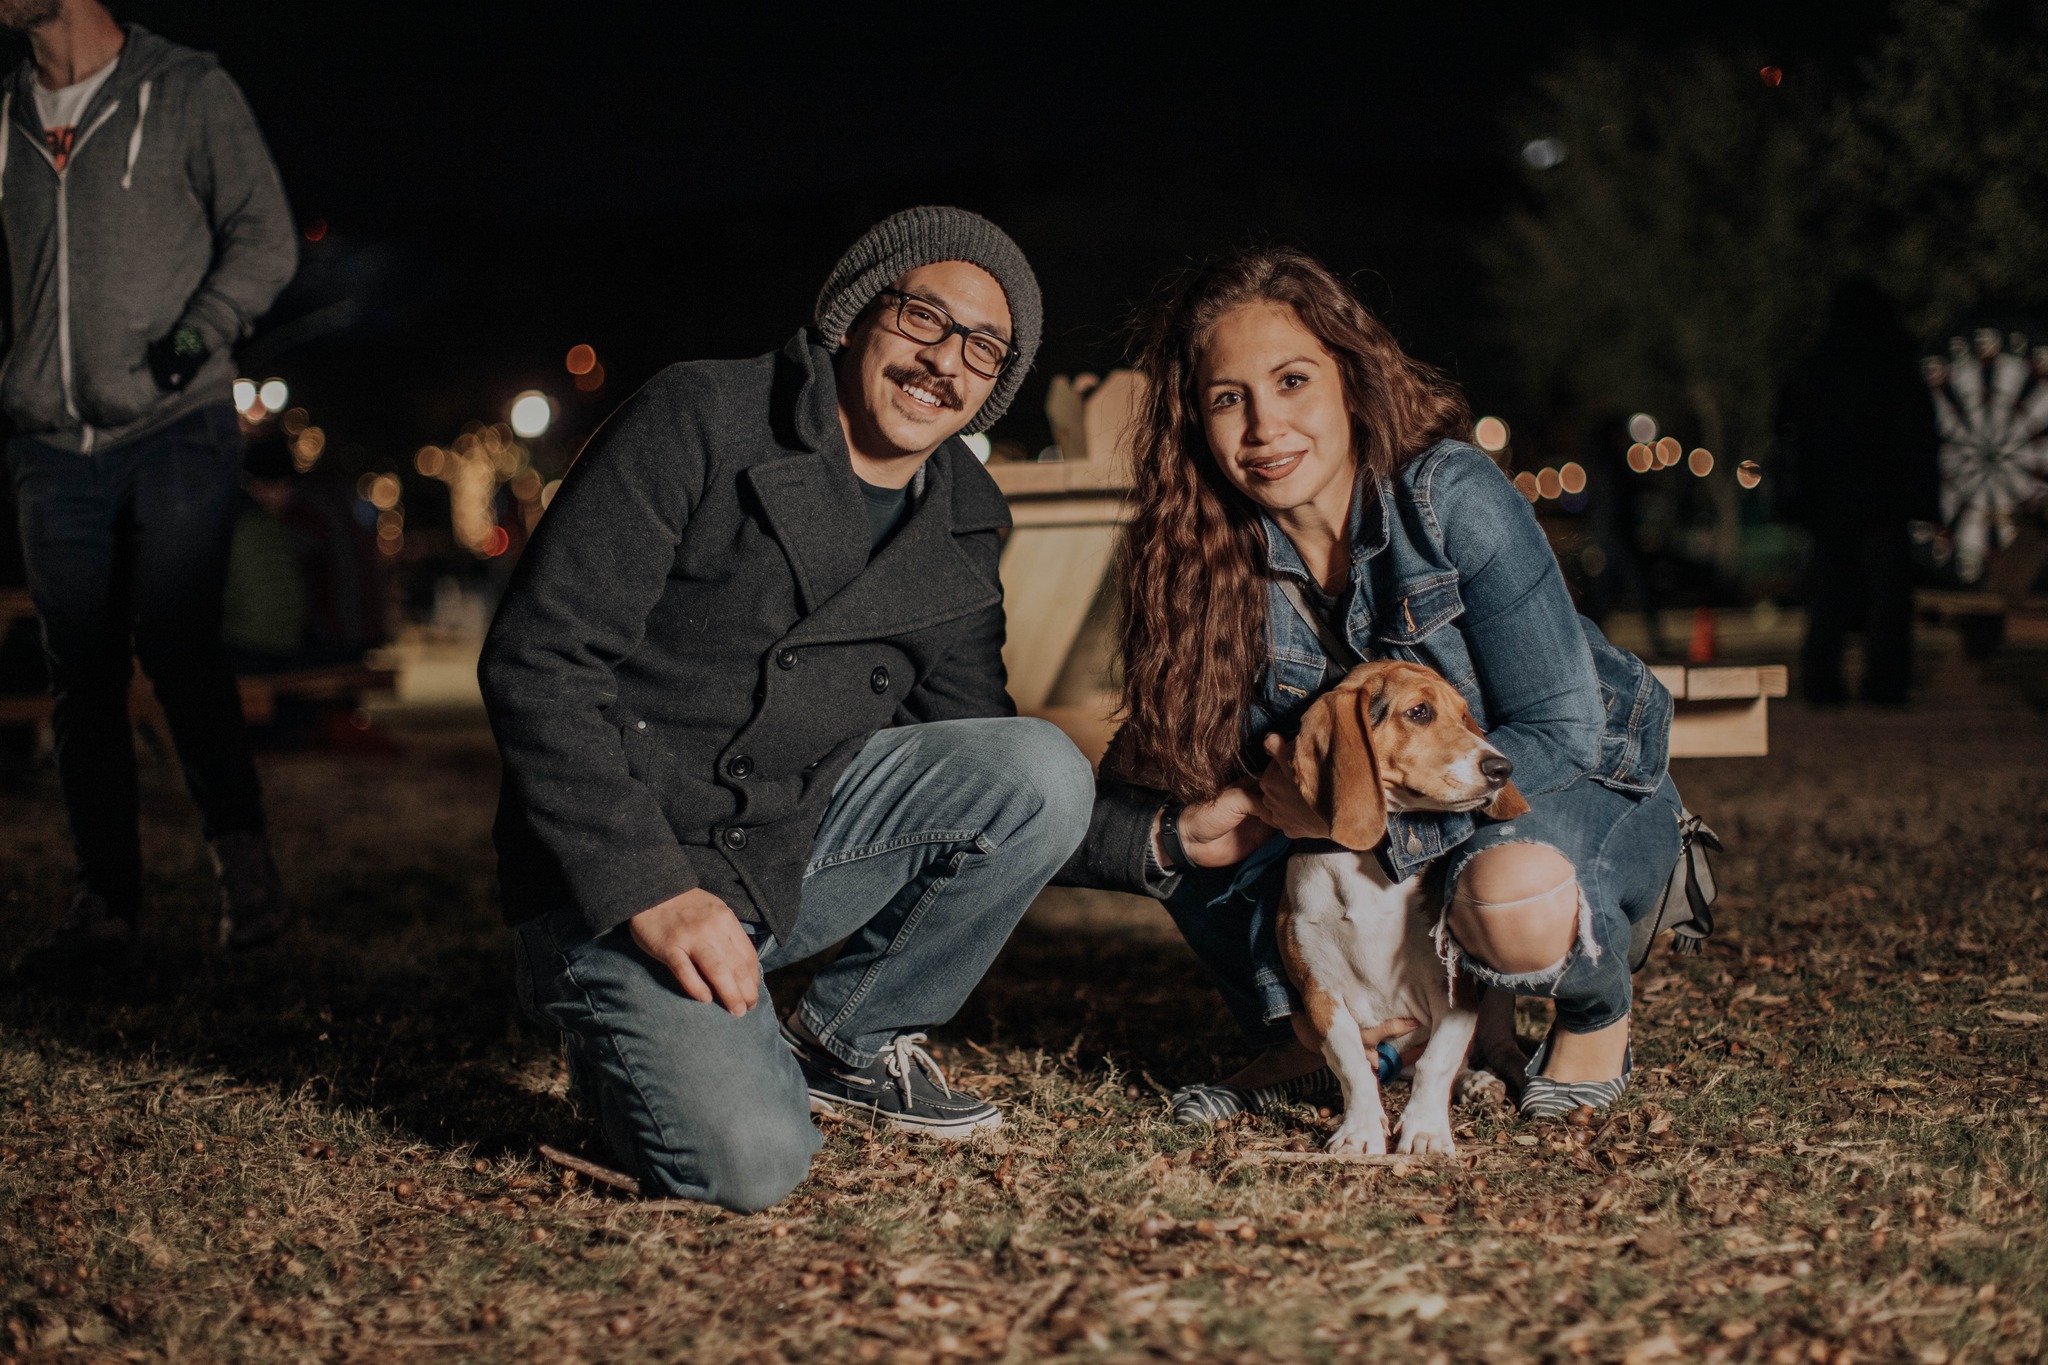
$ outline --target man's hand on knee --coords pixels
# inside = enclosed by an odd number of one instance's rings
[[[745,1014],[758,1000],[759,962],[751,940],[726,902],[710,892],[697,887],[642,911],[628,920],[634,942],[641,950],[670,969],[685,994],[703,1003],[715,1002],[737,1017]]]

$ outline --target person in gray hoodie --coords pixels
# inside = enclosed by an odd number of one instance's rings
[[[294,274],[297,242],[281,183],[244,96],[213,58],[115,21],[99,0],[0,0],[0,24],[27,32],[32,53],[0,88],[0,227],[12,292],[0,368],[0,404],[16,430],[7,447],[30,591],[42,625],[55,702],[56,758],[80,872],[64,942],[111,957],[131,947],[141,898],[137,781],[127,704],[133,658],[139,659],[162,704],[223,885],[222,942],[243,947],[277,936],[289,914],[264,833],[264,814],[235,683],[220,642],[220,614],[243,443],[232,399],[233,350]]]

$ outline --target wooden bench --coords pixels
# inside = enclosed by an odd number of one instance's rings
[[[250,724],[265,724],[274,717],[279,698],[343,701],[374,693],[390,693],[396,689],[396,669],[365,663],[353,663],[237,677],[244,714]],[[53,702],[46,693],[0,694],[0,725],[36,724],[49,718]],[[138,673],[130,687],[130,712],[137,720],[154,723],[162,720],[162,711],[149,682]],[[17,620],[33,619],[35,612],[26,589],[0,589],[0,632]]]
[[[1952,626],[1960,634],[1967,656],[1982,659],[2005,644],[2032,649],[2048,648],[2048,597],[2032,590],[2048,561],[2048,534],[2031,521],[2021,520],[2014,527],[2012,538],[1992,559],[1980,590],[1920,589],[1914,594],[1915,614],[1924,621]]]
[[[1112,567],[1117,538],[1129,514],[1130,478],[1127,435],[1141,393],[1136,373],[1117,370],[1097,382],[1092,376],[1053,379],[1046,410],[1065,460],[1041,463],[991,463],[988,469],[1011,504],[1014,526],[999,564],[1009,624],[1004,659],[1013,696],[1022,712],[1050,720],[1069,735],[1091,762],[1097,761],[1115,730],[1115,698],[1107,693],[1060,700],[1053,695]],[[1768,752],[1769,700],[1787,695],[1787,669],[1782,665],[1721,667],[1658,666],[1653,671],[1674,696],[1672,757],[1760,756]]]

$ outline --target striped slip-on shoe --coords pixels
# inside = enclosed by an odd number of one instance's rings
[[[1265,1087],[1247,1088],[1216,1084],[1198,1084],[1181,1087],[1170,1095],[1172,1117],[1177,1124],[1212,1124],[1244,1113],[1263,1114],[1271,1105],[1291,1101],[1319,1103],[1341,1098],[1341,1087],[1330,1067],[1324,1066],[1297,1077]]]
[[[1528,1062],[1526,1086],[1517,1105],[1522,1118],[1542,1120],[1563,1118],[1582,1107],[1589,1107],[1596,1112],[1608,1109],[1618,1101],[1627,1088],[1633,1072],[1632,1046],[1625,1052],[1622,1075],[1611,1080],[1587,1082],[1558,1082],[1541,1075],[1548,1059],[1551,1039],[1547,1038]]]

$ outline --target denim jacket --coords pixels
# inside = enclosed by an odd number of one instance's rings
[[[1361,475],[1353,497],[1350,581],[1338,597],[1346,640],[1363,659],[1404,659],[1433,667],[1457,687],[1488,737],[1514,764],[1514,782],[1526,797],[1555,791],[1588,774],[1609,787],[1648,795],[1666,775],[1672,699],[1640,659],[1608,642],[1596,626],[1575,612],[1555,557],[1529,504],[1489,458],[1469,444],[1446,439],[1406,464],[1380,486]],[[1246,743],[1254,754],[1269,731],[1291,736],[1323,683],[1322,644],[1277,584],[1269,589],[1269,662],[1246,722]],[[1406,876],[1470,837],[1476,819],[1470,812],[1393,814],[1383,857],[1395,875]],[[1308,570],[1285,533],[1268,517],[1265,526],[1269,571],[1308,581]]]

